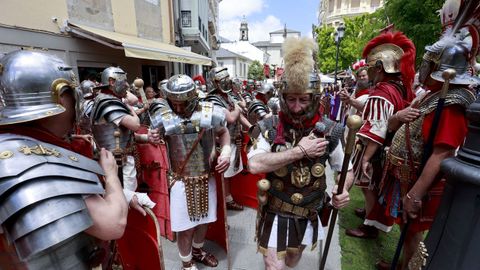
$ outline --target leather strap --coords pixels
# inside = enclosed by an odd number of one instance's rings
[[[180,169],[178,173],[180,175],[182,175],[184,169],[193,152],[197,146],[202,137],[205,132],[205,128],[202,128],[196,139],[192,145],[192,147],[187,154],[185,159],[182,164],[181,163]]]

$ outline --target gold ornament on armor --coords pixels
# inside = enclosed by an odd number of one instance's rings
[[[424,242],[421,241],[418,246],[417,250],[416,251],[411,259],[408,264],[408,269],[413,270],[419,270],[424,269],[422,268],[426,266],[427,259],[429,255],[425,245]]]
[[[284,184],[282,180],[276,179],[274,180],[272,185],[275,190],[279,191],[283,191],[284,187]]]
[[[189,216],[191,221],[197,221],[202,218],[207,217],[209,208],[208,202],[209,200],[209,185],[208,187],[209,177],[207,173],[206,175],[191,177],[182,177],[181,180],[185,186],[186,199],[187,203],[187,208]],[[173,173],[173,177],[179,180]]]
[[[292,194],[290,198],[293,203],[293,204],[297,205],[303,202],[303,198],[304,198],[302,194],[298,193],[293,193],[295,194]]]
[[[294,167],[291,174],[291,183],[297,187],[300,188],[309,185],[311,178],[310,169],[307,167],[302,165],[299,167]]]
[[[311,174],[315,177],[319,177],[323,176],[325,172],[325,168],[322,164],[318,163],[316,163],[312,166],[311,170]]]
[[[285,177],[288,173],[288,168],[286,167],[282,167],[274,171],[275,175],[279,176],[280,177]]]

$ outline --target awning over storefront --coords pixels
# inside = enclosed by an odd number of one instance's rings
[[[156,41],[146,39],[124,34],[91,27],[69,22],[69,32],[92,40],[117,49],[123,49],[127,57],[175,62],[185,63],[199,65],[211,65],[211,59],[207,57],[194,53],[172,45]]]

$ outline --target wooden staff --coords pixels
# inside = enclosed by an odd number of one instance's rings
[[[347,123],[347,127],[349,128],[342,167],[340,178],[338,184],[337,195],[340,195],[343,191],[347,173],[350,162],[351,157],[355,143],[355,137],[356,133],[362,124],[362,120],[360,116],[356,115],[348,116]],[[329,224],[329,228],[324,249],[323,256],[322,255],[319,270],[325,270],[326,261],[336,220],[337,219],[338,209],[334,208],[332,214]]]

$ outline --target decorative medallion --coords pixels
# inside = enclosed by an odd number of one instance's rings
[[[315,163],[311,168],[311,174],[315,177],[320,177],[324,175],[325,171],[325,166],[320,163]]]
[[[313,188],[316,190],[320,189],[322,186],[322,181],[319,179],[317,179],[313,184]]]
[[[296,187],[301,188],[309,184],[311,179],[311,176],[309,168],[305,166],[301,166],[303,167],[294,167],[291,174],[291,183],[296,186]]]
[[[283,191],[284,187],[284,184],[282,180],[276,179],[273,182],[272,186],[273,186],[275,190],[279,191]]]
[[[13,152],[8,150],[4,151],[3,150],[0,154],[0,159],[7,159],[13,156]]]
[[[292,194],[290,198],[293,203],[293,204],[297,205],[303,202],[303,195],[299,193],[295,193],[293,194]]]
[[[285,177],[288,173],[288,168],[286,167],[282,167],[274,171],[275,175],[279,176],[280,177]]]

